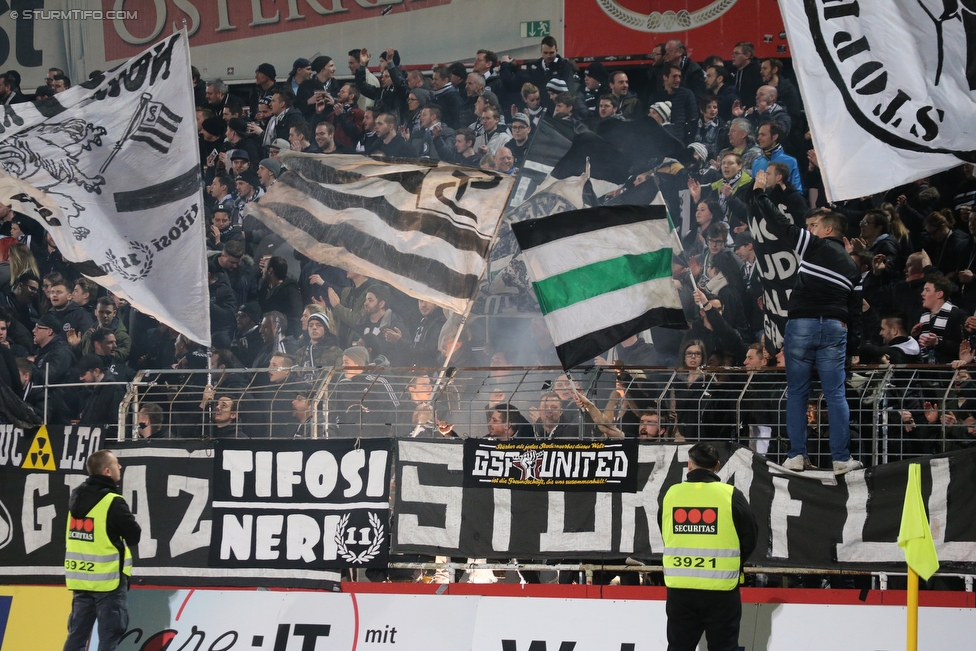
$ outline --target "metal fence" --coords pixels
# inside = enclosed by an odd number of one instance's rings
[[[283,369],[185,370],[141,371],[129,385],[118,410],[117,435],[121,440],[149,436],[172,438],[271,437],[480,437],[489,434],[489,420],[496,405],[506,405],[505,418],[520,437],[561,438],[639,437],[666,441],[735,440],[779,462],[789,448],[785,430],[786,380],[782,369],[711,368],[693,371],[657,368],[594,367],[566,374],[560,368],[463,368],[444,373],[439,369],[361,368],[294,368]],[[866,462],[875,464],[965,447],[976,441],[976,384],[964,369],[883,366],[855,368],[848,382],[853,453]],[[808,405],[809,447],[813,463],[830,465],[826,404],[815,382]]]

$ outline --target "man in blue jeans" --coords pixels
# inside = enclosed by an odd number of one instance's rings
[[[790,296],[784,342],[787,383],[787,430],[791,445],[784,467],[797,472],[812,467],[807,455],[807,405],[813,369],[817,370],[828,409],[830,446],[833,470],[838,475],[863,467],[849,452],[850,430],[850,413],[845,390],[846,360],[858,347],[861,304],[859,271],[845,247],[846,217],[828,210],[817,210],[807,215],[807,229],[801,229],[788,220],[765,194],[766,172],[759,171],[755,177],[753,208],[771,234],[793,248],[800,260],[796,284]]]

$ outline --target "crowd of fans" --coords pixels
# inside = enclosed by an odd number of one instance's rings
[[[723,394],[735,394],[736,384],[723,385],[722,368],[782,366],[782,353],[764,338],[764,294],[750,224],[755,218],[753,179],[758,170],[769,172],[766,194],[798,225],[828,210],[846,218],[849,252],[862,272],[863,312],[850,333],[861,342],[853,364],[929,364],[944,371],[924,382],[909,382],[887,406],[920,443],[905,446],[905,455],[934,452],[976,444],[976,408],[965,368],[974,358],[976,239],[976,182],[971,164],[878,195],[828,204],[796,84],[781,59],[757,59],[752,44],[738,43],[727,60],[716,54],[696,63],[678,39],[655,46],[648,66],[613,69],[597,61],[582,67],[560,55],[555,38],[544,38],[539,59],[520,62],[481,48],[470,67],[459,62],[408,72],[393,47],[374,57],[364,48],[346,53],[342,78],[333,57],[297,58],[285,78],[268,62],[257,67],[254,86],[232,88],[219,79],[206,82],[194,74],[201,167],[206,184],[210,303],[213,347],[208,351],[82,278],[37,223],[0,205],[0,303],[0,380],[49,423],[115,424],[126,385],[138,372],[153,369],[214,369],[186,376],[163,374],[141,405],[138,430],[141,436],[304,436],[317,421],[320,370],[342,367],[328,391],[330,431],[382,436],[404,431],[449,436],[624,436],[692,440],[706,436],[737,437],[733,424],[699,416]],[[457,433],[447,408],[428,403],[435,374],[397,385],[362,367],[439,367],[450,353],[452,367],[538,365],[551,344],[540,319],[533,323],[531,344],[482,340],[429,302],[414,300],[382,283],[292,254],[282,256],[268,227],[243,211],[282,175],[281,150],[435,159],[518,175],[541,119],[561,121],[580,134],[606,121],[654,119],[688,148],[688,156],[654,161],[649,169],[635,169],[625,188],[654,179],[666,194],[687,189],[694,206],[673,274],[691,324],[687,332],[656,329],[625,341],[596,364],[677,368],[676,381],[657,382],[660,374],[637,374],[602,393],[579,392],[572,378],[540,381],[538,399],[521,405],[502,390],[490,392],[485,427]],[[756,451],[766,452],[779,433],[773,404],[752,394],[756,406],[749,427]],[[17,72],[0,75],[0,103],[25,101]],[[35,101],[71,87],[63,72],[52,68]],[[6,404],[7,419],[22,418],[17,405]],[[250,368],[284,369],[260,373],[230,372]],[[78,384],[46,391],[41,384]]]

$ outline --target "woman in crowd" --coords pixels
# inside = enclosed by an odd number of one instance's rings
[[[687,440],[694,441],[700,439],[700,412],[707,395],[706,386],[708,379],[703,370],[707,356],[706,346],[702,340],[692,339],[685,343],[681,357],[683,364],[676,376],[672,388],[671,401],[672,409],[676,414],[677,423],[675,431]]]

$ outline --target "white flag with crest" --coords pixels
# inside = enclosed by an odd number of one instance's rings
[[[794,63],[828,197],[833,201],[867,196],[976,159],[976,12],[972,3],[931,0],[893,0],[885,2],[850,0],[779,0]]]
[[[186,34],[180,31],[98,78],[39,102],[0,107],[0,164],[6,173],[0,176],[0,199],[15,210],[36,218],[50,233],[66,260],[76,263],[83,274],[129,301],[133,306],[202,344],[210,345],[209,293],[207,280],[204,209],[188,44]]]

